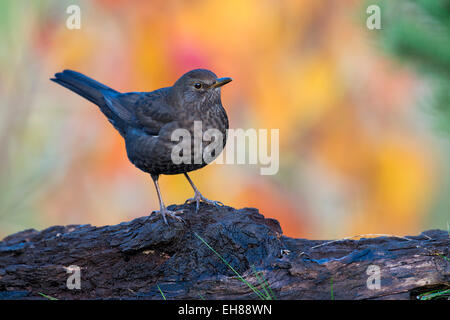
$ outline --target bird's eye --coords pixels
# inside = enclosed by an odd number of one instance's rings
[[[196,89],[200,89],[202,86],[202,84],[200,83],[195,83],[194,86]]]

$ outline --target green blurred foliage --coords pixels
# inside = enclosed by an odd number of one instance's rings
[[[367,5],[376,3],[380,6],[382,14],[382,29],[378,32],[381,45],[385,51],[400,62],[409,65],[422,75],[431,90],[431,94],[421,102],[421,108],[433,116],[437,131],[442,134],[444,141],[450,133],[450,0],[408,0],[394,1],[382,0],[380,1],[366,1]],[[450,198],[447,193],[450,188],[450,168],[448,163],[444,163],[439,174],[441,178],[434,207],[428,219],[444,229],[449,222]],[[442,153],[445,162],[450,158],[450,147],[449,143],[443,143]]]
[[[427,102],[431,107],[428,111],[434,112],[439,128],[450,133],[450,0],[411,0],[393,1],[383,0],[375,2],[381,7],[382,15],[382,28],[379,32],[381,42],[384,49],[403,63],[407,63],[413,67],[420,73],[426,76],[433,91],[433,95]],[[373,1],[367,1],[367,5],[375,3]]]
[[[63,164],[56,155],[57,137],[52,134],[63,124],[55,122],[44,129],[36,120],[32,120],[34,104],[33,98],[37,95],[37,79],[30,75],[38,72],[41,68],[38,61],[33,57],[32,39],[36,20],[43,19],[48,16],[51,2],[46,0],[40,1],[0,1],[0,37],[2,41],[0,48],[0,145],[1,149],[0,158],[0,216],[2,228],[32,227],[39,228],[45,226],[45,222],[40,219],[34,206],[51,186],[58,170]]]

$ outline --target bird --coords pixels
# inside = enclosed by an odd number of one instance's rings
[[[205,69],[194,69],[181,76],[173,85],[148,92],[131,92],[121,93],[81,73],[71,70],[65,70],[55,74],[51,80],[95,104],[124,139],[128,158],[133,165],[151,176],[157,193],[160,208],[159,212],[167,225],[166,215],[180,221],[184,221],[179,215],[183,210],[174,211],[167,209],[164,203],[158,181],[161,175],[184,174],[194,191],[194,197],[187,199],[185,203],[195,203],[197,212],[201,201],[218,207],[224,205],[219,201],[210,200],[203,196],[187,173],[205,167],[210,162],[202,158],[198,161],[173,161],[172,152],[179,143],[171,137],[176,130],[181,129],[195,136],[195,123],[201,123],[200,147],[203,152],[210,142],[201,135],[209,129],[213,129],[222,134],[217,136],[221,145],[216,152],[211,153],[211,160],[217,157],[225,146],[229,124],[228,117],[221,100],[221,87],[233,80],[229,77],[218,77],[212,71]],[[195,147],[183,154],[184,148],[179,154],[192,160],[196,157]],[[193,146],[196,142],[192,139],[189,144]]]

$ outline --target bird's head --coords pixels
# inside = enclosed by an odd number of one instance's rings
[[[186,103],[191,104],[220,103],[220,88],[233,80],[230,78],[219,78],[211,71],[204,69],[196,69],[186,73],[180,78],[176,82],[173,87],[176,93],[177,98],[181,100],[182,104]]]

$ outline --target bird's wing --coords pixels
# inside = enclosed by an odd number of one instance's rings
[[[175,113],[173,108],[167,103],[167,99],[168,87],[151,92],[133,92],[121,94],[105,96],[105,100],[110,109],[121,119],[128,123],[132,127],[142,130],[150,135],[158,135],[161,127],[175,119]]]

